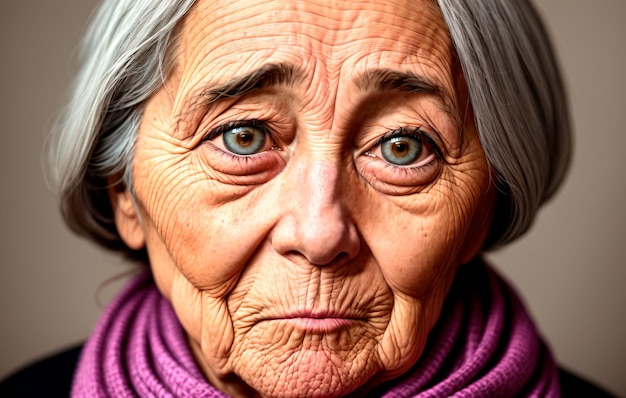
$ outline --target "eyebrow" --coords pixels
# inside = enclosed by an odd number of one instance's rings
[[[288,86],[296,84],[302,77],[302,73],[294,65],[282,63],[265,65],[244,75],[236,77],[222,84],[214,85],[203,90],[200,94],[205,103],[212,103],[227,98],[238,97],[243,96],[253,91],[263,88],[283,85]]]
[[[305,75],[303,71],[292,64],[286,63],[270,63],[243,75],[235,77],[223,83],[215,84],[203,89],[187,103],[189,107],[200,104],[210,104],[228,98],[240,97],[263,88],[281,86],[292,86],[302,81]],[[459,120],[460,115],[454,104],[452,97],[443,88],[426,77],[407,71],[399,71],[391,69],[373,69],[360,74],[353,81],[359,89],[365,91],[390,91],[424,93],[432,95],[439,99],[445,110]]]
[[[454,105],[454,101],[451,95],[439,85],[426,77],[414,73],[409,71],[400,71],[389,69],[375,69],[364,72],[354,80],[358,88],[364,91],[396,91],[401,92],[424,93],[432,95],[438,98],[446,111],[458,117],[458,111]]]
[[[355,79],[357,87],[362,90],[391,91],[426,93],[434,94],[438,96],[442,96],[442,89],[436,84],[424,77],[410,72],[404,72],[388,69],[375,69],[364,72]]]

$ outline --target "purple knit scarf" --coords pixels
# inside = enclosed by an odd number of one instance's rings
[[[514,291],[491,269],[479,260],[460,269],[436,327],[432,331],[426,348],[419,362],[403,377],[378,387],[368,396],[397,397],[508,397],[513,396],[560,397],[560,388],[554,361]],[[108,307],[85,346],[74,379],[72,397],[228,397],[208,384],[193,359],[184,333],[171,306],[160,294],[148,274],[143,274],[133,280]]]

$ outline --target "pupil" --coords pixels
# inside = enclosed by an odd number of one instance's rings
[[[247,132],[243,132],[238,135],[237,140],[239,145],[246,147],[250,145],[253,139],[252,134],[251,134]]]
[[[403,142],[394,142],[392,146],[392,150],[394,153],[394,155],[401,156],[403,156],[407,154],[409,147],[407,143]]]

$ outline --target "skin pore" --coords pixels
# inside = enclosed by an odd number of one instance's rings
[[[407,371],[419,358],[458,267],[478,254],[490,223],[492,198],[488,166],[467,106],[462,78],[454,61],[447,29],[437,6],[429,0],[384,1],[264,0],[200,0],[181,24],[175,55],[176,65],[163,86],[146,104],[134,155],[134,199],[128,191],[112,194],[119,233],[130,248],[147,247],[151,268],[160,291],[171,302],[189,338],[197,362],[211,384],[233,396],[329,396],[358,395]]]

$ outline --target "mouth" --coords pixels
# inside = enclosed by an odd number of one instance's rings
[[[319,333],[323,334],[333,332],[348,327],[363,319],[352,317],[347,314],[335,313],[302,311],[304,312],[296,312],[279,319],[296,328],[309,333]]]

